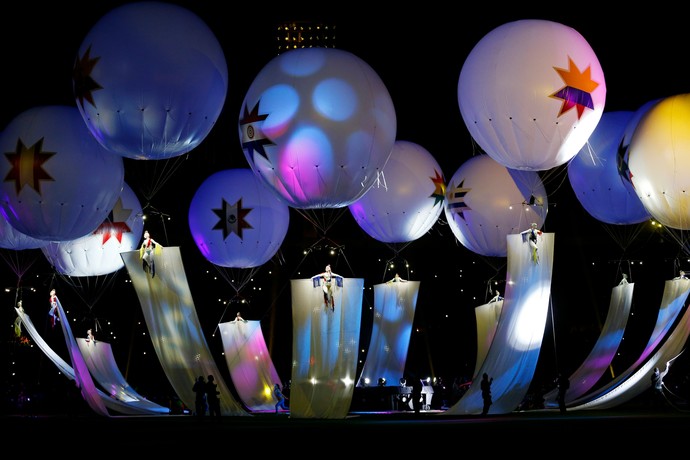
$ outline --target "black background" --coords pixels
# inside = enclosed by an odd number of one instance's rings
[[[215,171],[248,167],[236,133],[241,101],[257,73],[277,54],[276,28],[280,23],[305,20],[336,25],[336,46],[358,55],[380,75],[392,97],[398,118],[397,139],[418,143],[434,155],[448,180],[467,159],[480,152],[464,126],[457,103],[457,82],[463,62],[475,44],[495,27],[516,19],[549,19],[573,27],[585,37],[599,58],[607,83],[606,111],[635,111],[648,101],[687,92],[688,78],[685,72],[688,42],[685,20],[676,12],[658,3],[642,12],[618,12],[572,11],[573,5],[550,5],[552,10],[479,4],[466,12],[427,3],[414,8],[379,8],[354,2],[272,8],[257,3],[234,5],[200,1],[179,1],[207,23],[224,48],[229,71],[229,91],[223,111],[210,135],[190,154],[157,166],[126,158],[126,179],[150,214],[146,227],[162,245],[180,246],[190,287],[206,336],[221,369],[226,373],[217,323],[232,320],[239,309],[245,319],[260,320],[280,378],[289,380],[292,340],[289,279],[315,275],[329,262],[339,275],[365,278],[361,349],[365,351],[373,304],[373,285],[393,277],[386,264],[393,261],[404,278],[422,281],[406,367],[418,375],[441,377],[447,382],[457,376],[471,377],[476,351],[474,308],[489,299],[494,286],[504,292],[505,259],[480,256],[459,245],[442,216],[428,234],[405,247],[392,247],[374,240],[358,227],[349,213],[325,210],[324,217],[338,222],[324,234],[292,209],[290,228],[280,251],[240,291],[200,254],[190,236],[186,215],[194,192]],[[543,230],[556,234],[551,306],[534,385],[550,385],[557,371],[572,372],[589,353],[605,320],[611,290],[625,271],[636,285],[631,318],[623,343],[606,379],[622,371],[639,355],[654,325],[664,283],[690,264],[677,238],[646,224],[617,227],[604,224],[590,217],[573,195],[564,167],[542,173],[549,197],[549,213]],[[55,273],[38,250],[1,252],[7,263],[1,265],[3,320],[7,327],[7,362],[5,376],[9,389],[19,382],[42,388],[65,381],[40,351],[15,344],[11,331],[17,296],[49,343],[58,349],[65,341],[47,327],[48,291],[55,286],[79,336],[95,324],[98,338],[111,342],[119,364],[131,384],[150,396],[164,397],[172,395],[147,334],[138,300],[123,269],[110,279],[81,281],[79,286]],[[20,3],[4,13],[0,30],[4,64],[0,128],[26,109],[42,105],[73,105],[71,72],[79,45],[94,24],[120,2],[104,1],[86,5]],[[668,378],[684,383],[688,365],[680,358]],[[338,248],[336,256],[329,256],[326,245]],[[410,269],[400,270],[400,264],[409,263]]]

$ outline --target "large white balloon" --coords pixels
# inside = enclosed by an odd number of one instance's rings
[[[343,50],[324,48],[304,48],[289,51],[274,58],[256,76],[243,101],[239,121],[239,133],[245,155],[251,167],[286,204],[298,209],[339,208],[347,206],[363,196],[374,183],[389,157],[396,137],[396,116],[391,97],[381,79],[369,65],[356,56]]]
[[[412,142],[397,140],[394,145],[391,155],[385,167],[380,181],[369,189],[363,197],[349,206],[349,210],[360,227],[374,239],[387,243],[406,243],[420,238],[435,224],[442,211],[445,197],[445,180],[440,166],[430,152],[421,146]]]
[[[512,170],[501,165],[487,155],[478,155],[472,157],[459,168],[448,183],[446,193],[445,216],[454,235],[466,248],[480,255],[495,257],[507,257],[507,235],[518,233],[529,228],[532,223],[536,223],[540,229],[546,218],[548,207],[548,200],[544,186],[537,172]]]
[[[0,177],[5,178],[0,188],[0,209],[10,224],[20,232],[37,239],[53,241],[64,241],[79,238],[95,230],[107,217],[122,191],[124,182],[124,165],[122,157],[110,153],[97,142],[86,127],[78,110],[67,106],[43,106],[30,109],[15,117],[0,135],[0,148],[4,154],[0,164]]]
[[[628,163],[632,181],[638,196],[649,213],[663,225],[677,230],[690,230],[690,154],[690,94],[682,94],[663,99],[651,108],[637,126],[630,144]]]
[[[568,26],[547,20],[520,20],[499,26],[481,39],[469,54],[461,70],[457,92],[461,115],[472,137],[489,156],[506,167],[525,170],[547,170],[566,163],[578,153],[596,126],[604,110],[606,87],[603,71],[593,50],[581,34]]]
[[[58,273],[68,276],[80,277],[99,276],[110,274],[122,268],[125,264],[119,253],[135,250],[138,246],[142,236],[144,223],[141,205],[134,191],[125,183],[121,194],[110,214],[95,231],[90,234],[71,241],[51,242],[41,248],[44,255]]]
[[[289,208],[248,168],[220,171],[207,178],[195,193],[189,208],[189,226],[195,243],[205,258],[215,265],[231,268],[251,268],[260,266],[269,260],[279,249],[287,233],[289,222]]]
[[[88,33],[81,44],[73,75],[74,92],[79,109],[88,128],[104,147],[124,157],[139,159],[165,159],[185,154],[200,144],[212,129],[224,105],[228,87],[227,63],[219,42],[211,30],[197,15],[182,7],[164,2],[134,2],[114,9],[100,19]]]

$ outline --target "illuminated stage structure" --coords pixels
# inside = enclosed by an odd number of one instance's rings
[[[342,285],[334,288],[334,308],[324,304],[323,288],[314,284],[312,279],[291,279],[293,332],[293,362],[291,382],[290,418],[315,418],[334,419],[345,418],[349,412],[355,386],[359,341],[364,280],[357,278],[342,278]]]
[[[139,251],[126,251],[121,254],[139,300],[153,345],[161,365],[172,387],[182,402],[188,407],[195,407],[195,395],[191,385],[201,375],[205,376],[213,375],[221,396],[221,416],[238,415],[251,416],[233,396],[213,358],[203,333],[189,287],[179,248],[171,246],[162,249],[161,255],[157,256],[155,278],[143,270]]]
[[[522,401],[527,393],[534,374],[542,343],[550,299],[553,258],[554,234],[542,232],[538,241],[538,262],[534,261],[530,245],[518,234],[507,235],[508,262],[506,290],[499,320],[493,340],[477,375],[487,374],[493,378],[492,391],[493,403],[489,409],[489,414],[502,414],[514,411]],[[469,388],[459,401],[447,410],[446,414],[481,414],[483,406],[479,378],[475,378]]]
[[[241,400],[248,409],[253,412],[274,410],[276,402],[272,392],[274,384],[278,383],[281,388],[284,386],[279,377],[269,353],[266,344],[261,328],[260,321],[240,320],[219,323],[225,357],[233,384]]]

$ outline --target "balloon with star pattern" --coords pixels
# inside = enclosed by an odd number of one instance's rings
[[[446,190],[445,216],[451,230],[459,242],[468,249],[478,254],[491,257],[507,257],[507,235],[518,233],[530,227],[531,223],[536,223],[539,229],[543,226],[548,212],[548,199],[545,188],[538,173],[534,171],[513,170],[498,163],[486,154],[473,156],[460,166],[448,183]]]
[[[76,107],[62,106],[38,106],[30,109],[20,114],[11,121],[0,135],[0,148],[4,154],[0,161],[0,177],[5,178],[0,187],[0,210],[15,230],[34,238],[51,241],[63,241],[76,239],[92,232],[105,220],[122,192],[124,181],[124,165],[122,157],[112,154],[99,144],[86,127]]]
[[[602,68],[595,53],[584,37],[575,29],[553,21],[530,19],[506,23],[488,33],[474,47],[463,64],[458,83],[457,96],[462,118],[472,137],[487,154],[500,164],[513,169],[539,171],[546,170],[565,164],[578,153],[596,126],[604,110],[606,94],[606,85]]]
[[[73,73],[73,88],[77,105],[85,123],[96,139],[107,149],[126,158],[158,160],[180,156],[194,149],[205,139],[215,124],[222,110],[228,90],[228,69],[222,47],[209,27],[195,14],[182,6],[161,2],[135,2],[115,8],[101,18],[86,35],[79,49]]]
[[[107,275],[121,269],[125,264],[119,253],[137,249],[143,233],[144,222],[142,208],[139,200],[130,186],[125,183],[121,194],[109,215],[96,230],[90,234],[71,241],[50,242],[41,249],[45,257],[59,274],[76,277],[83,277]]]
[[[283,53],[271,60],[254,79],[243,101],[238,125],[241,144],[250,167],[288,206],[299,209],[343,208],[361,198],[374,183],[388,160],[395,141],[397,122],[392,99],[382,80],[366,62],[347,51],[329,48],[299,48]]]
[[[349,210],[360,227],[371,237],[386,243],[406,243],[422,238],[437,221],[444,207],[445,191],[445,180],[439,164],[428,150],[413,142],[399,140],[395,143],[389,159],[379,180],[364,196],[349,206]]]
[[[197,190],[190,204],[189,213],[189,226],[193,239],[204,257],[212,263],[221,267],[246,269],[261,266],[273,257],[280,247],[287,233],[289,222],[289,207],[275,196],[250,168],[240,168],[218,171],[206,179]]]

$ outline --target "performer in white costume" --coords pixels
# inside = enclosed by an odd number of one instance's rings
[[[330,264],[328,264],[325,268],[324,272],[314,276],[312,280],[316,279],[320,279],[321,285],[323,290],[324,302],[325,307],[331,309],[331,311],[334,311],[335,302],[334,299],[334,286],[336,282],[335,278],[342,278],[341,276],[336,274],[332,272]]]
[[[162,245],[161,245],[150,237],[148,230],[144,231],[144,238],[140,250],[140,257],[143,261],[142,263],[144,271],[151,274],[151,278],[155,277],[155,264],[154,255],[159,254],[162,249]]]

